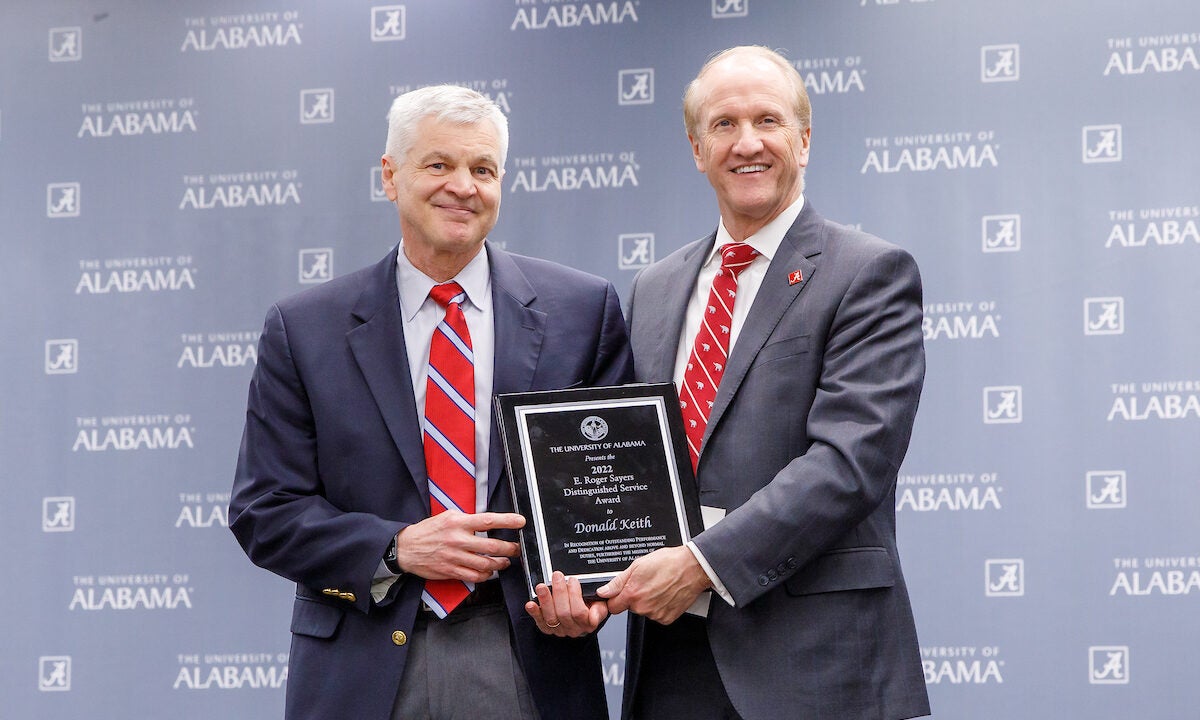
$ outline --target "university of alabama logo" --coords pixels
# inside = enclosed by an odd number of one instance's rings
[[[62,62],[79,61],[82,57],[82,32],[80,27],[61,27],[49,29],[49,61],[54,62]]]
[[[982,249],[984,253],[1011,252],[1021,251],[1021,216],[1017,214],[1004,214],[1002,215],[985,215],[982,219]]]
[[[318,89],[307,89],[301,90],[300,101],[300,124],[321,124],[334,122],[334,90],[330,88],[322,88]]]
[[[66,691],[71,690],[71,656],[41,656],[39,662],[38,690],[43,692]]]
[[[1124,333],[1124,297],[1085,298],[1085,309],[1084,335],[1116,335]]]
[[[48,183],[47,188],[47,218],[55,218],[79,217],[80,213],[80,182],[64,182],[62,183]]]
[[[1023,559],[987,559],[985,566],[985,597],[1015,597],[1024,595],[1024,572]]]
[[[627,69],[619,71],[618,105],[637,105],[652,104],[654,100],[654,68],[642,68],[640,69]]]
[[[389,5],[385,6],[372,6],[371,11],[371,42],[395,41],[405,39],[405,29],[406,9],[404,5]]]
[[[981,81],[987,83],[995,82],[1016,81],[1020,79],[1019,68],[1019,45],[1014,44],[982,46],[981,51]]]
[[[984,388],[984,423],[991,424],[1018,423],[1022,422],[1022,388],[1018,386],[994,386]]]
[[[75,528],[75,497],[43,497],[42,524],[42,532],[72,532]]]
[[[593,442],[601,440],[608,435],[609,429],[607,422],[603,419],[597,416],[588,416],[582,422],[580,428],[581,434],[587,439]]]
[[[78,372],[78,339],[55,339],[45,341],[45,364],[44,368],[46,374],[74,374]]]
[[[619,235],[618,268],[622,270],[643,268],[655,262],[655,252],[654,243],[655,237],[653,233],[632,233]]]
[[[1089,651],[1089,684],[1129,684],[1129,646],[1090,646]]]
[[[1118,124],[1106,125],[1084,126],[1082,130],[1082,161],[1089,164],[1093,163],[1120,162],[1122,158],[1122,126]]]
[[[1086,476],[1086,505],[1088,509],[1118,509],[1126,507],[1126,472],[1122,470],[1113,471],[1087,471]]]
[[[718,19],[724,19],[740,17],[746,17],[748,14],[748,0],[712,0],[712,17]]]
[[[312,249],[300,249],[299,254],[299,282],[303,284],[313,284],[326,282],[333,277],[333,248],[314,248]]]

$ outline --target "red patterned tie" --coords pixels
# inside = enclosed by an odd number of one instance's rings
[[[432,287],[429,296],[446,309],[445,317],[434,331],[430,349],[424,423],[424,447],[432,516],[452,509],[473,514],[476,506],[475,467],[475,392],[471,338],[460,305],[466,296],[459,284],[452,282]],[[445,617],[474,589],[472,584],[454,580],[426,580],[423,598],[439,617]]]
[[[746,243],[730,243],[720,247],[721,267],[714,279],[707,304],[690,354],[680,390],[680,402],[693,468],[697,469],[701,444],[728,356],[732,313],[736,299],[738,274],[748,266],[759,253]]]

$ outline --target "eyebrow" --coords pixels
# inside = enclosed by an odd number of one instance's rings
[[[434,150],[427,153],[418,160],[422,165],[434,162],[448,162],[453,159],[449,154],[441,150]],[[499,163],[496,157],[490,154],[485,154],[474,157],[467,163],[471,166],[483,164],[490,165],[498,167]]]

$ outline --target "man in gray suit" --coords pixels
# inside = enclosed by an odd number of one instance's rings
[[[908,444],[924,376],[921,281],[916,264],[907,252],[875,237],[822,219],[804,197],[803,173],[809,159],[811,111],[801,76],[781,55],[762,47],[736,47],[718,54],[705,65],[684,94],[685,121],[696,164],[715,189],[721,222],[714,233],[686,246],[643,272],[634,283],[629,317],[637,380],[677,382],[707,527],[685,546],[661,549],[639,559],[600,591],[613,613],[631,610],[624,706],[625,718],[694,718],[893,720],[929,714],[913,616],[900,566],[895,535],[895,481]]]

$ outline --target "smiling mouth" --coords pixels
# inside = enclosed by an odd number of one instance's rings
[[[757,164],[755,165],[750,165],[738,167],[732,171],[736,174],[745,174],[759,172],[764,172],[769,169],[769,166],[762,164]]]

